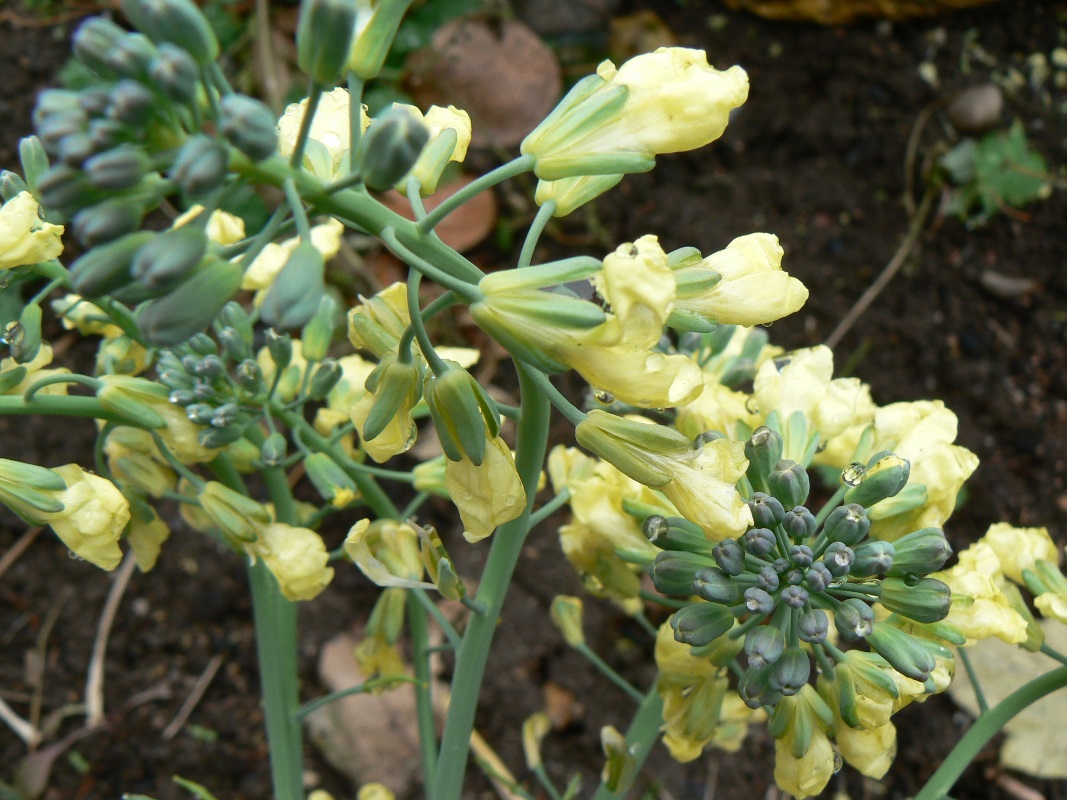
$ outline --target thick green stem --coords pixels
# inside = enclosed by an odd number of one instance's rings
[[[644,698],[626,732],[626,741],[630,752],[635,760],[635,771],[639,771],[657,738],[663,721],[662,714],[663,706],[662,701],[654,686]],[[627,793],[628,787],[616,792],[601,783],[592,800],[613,800],[624,797]]]
[[[25,414],[93,418],[133,427],[141,427],[140,423],[104,407],[96,397],[36,394],[31,402],[27,402],[22,395],[0,395],[0,416],[7,415]]]
[[[485,609],[485,613],[474,615],[470,620],[457,656],[451,698],[440,749],[434,791],[429,796],[436,800],[460,800],[478,697],[488,655],[508,586],[529,530],[529,520],[547,444],[550,407],[544,395],[524,371],[519,371],[522,413],[519,421],[516,465],[527,494],[527,505],[522,515],[500,527],[495,534],[476,599]]]
[[[914,800],[939,800],[947,796],[954,783],[992,737],[1017,714],[1043,697],[1067,686],[1067,667],[1060,667],[1041,676],[1024,685],[979,717],[919,793],[915,796]]]
[[[409,633],[412,645],[412,659],[414,664],[416,703],[416,715],[419,735],[420,749],[425,785],[432,786],[436,769],[437,748],[436,729],[432,700],[432,676],[430,667],[427,616],[426,611],[418,601],[409,594],[406,605]]]

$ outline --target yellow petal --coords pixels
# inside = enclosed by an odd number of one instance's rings
[[[516,518],[524,512],[527,499],[521,480],[516,469],[512,452],[500,437],[488,441],[484,460],[479,467],[465,458],[461,461],[446,461],[445,478],[448,491],[459,511],[464,525],[464,537],[472,543],[488,537],[500,524]]]

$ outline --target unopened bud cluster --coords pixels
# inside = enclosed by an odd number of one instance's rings
[[[747,478],[756,491],[746,501],[754,522],[743,535],[712,543],[700,527],[681,517],[648,516],[643,526],[647,536],[660,550],[651,571],[656,589],[665,595],[695,599],[670,618],[676,639],[697,649],[718,647],[717,640],[742,640],[747,666],[737,689],[750,708],[775,705],[782,697],[795,695],[812,678],[811,654],[820,647],[819,656],[833,659],[842,652],[828,640],[832,624],[843,644],[865,642],[903,675],[926,682],[935,666],[934,656],[918,641],[890,622],[877,622],[874,604],[916,623],[936,623],[948,614],[952,594],[946,584],[925,575],[940,569],[952,552],[941,529],[927,527],[891,542],[871,538],[866,505],[848,501],[819,520],[806,506],[810,482],[805,468],[781,457],[781,435],[768,428],[759,428],[745,446],[750,463]],[[851,474],[872,477],[871,485],[860,481],[843,493],[846,501],[858,497],[869,506],[900,491],[907,481],[907,462],[889,454],[878,454],[869,470],[858,464]],[[876,466],[891,457],[898,471],[888,481]]]

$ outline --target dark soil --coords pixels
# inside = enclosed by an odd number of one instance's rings
[[[683,44],[707,48],[716,67],[741,63],[751,75],[752,95],[719,144],[696,153],[661,158],[657,171],[630,178],[598,204],[599,227],[611,245],[653,231],[668,249],[691,244],[707,253],[754,229],[778,233],[787,251],[787,268],[812,289],[808,307],[771,329],[774,342],[787,347],[812,346],[826,337],[893,255],[910,225],[903,203],[906,141],[921,111],[950,92],[1013,69],[1028,77],[1030,55],[1048,54],[1067,40],[1067,3],[1014,0],[942,18],[903,23],[873,21],[846,28],[775,24],[710,3],[652,3]],[[947,527],[955,546],[964,547],[995,521],[1047,526],[1062,546],[1067,534],[1067,243],[1062,234],[1067,197],[1060,191],[1020,212],[1000,215],[973,231],[953,218],[936,218],[921,237],[906,266],[838,348],[838,366],[872,384],[876,403],[939,397],[960,416],[959,441],[982,458],[965,503]],[[169,782],[173,774],[204,783],[222,800],[268,798],[269,778],[247,591],[242,564],[199,537],[177,532],[151,575],[135,573],[118,615],[106,663],[108,725],[78,742],[57,761],[45,798],[112,798],[139,791],[163,800],[187,796]],[[587,669],[547,623],[547,605],[556,593],[579,593],[578,581],[560,554],[552,527],[534,533],[504,612],[478,726],[506,763],[524,780],[519,729],[523,718],[541,707],[546,685],[562,687],[579,698],[575,723],[546,740],[549,771],[562,785],[577,764],[592,787],[599,767],[599,727],[626,727],[632,707],[625,695]],[[30,688],[24,665],[51,610],[60,604],[55,627],[45,646],[43,710],[81,702],[88,656],[110,578],[76,560],[45,532],[0,581],[0,696],[24,713]],[[8,14],[1,23],[0,164],[14,166],[17,137],[29,130],[31,98],[63,62],[69,26],[27,26]],[[856,797],[907,797],[923,784],[968,725],[947,698],[936,697],[899,714],[900,755],[884,782],[863,781],[847,768],[828,787]],[[771,740],[758,729],[738,756],[715,753],[682,767],[657,748],[644,774],[669,797],[747,798],[773,795]],[[312,666],[320,644],[364,616],[374,593],[357,571],[343,568],[323,598],[302,608],[303,698],[322,694]],[[1020,118],[1033,144],[1057,170],[1067,142],[1065,93],[1050,80],[1009,93],[1003,123]],[[609,608],[587,604],[593,646],[638,686],[652,680],[650,640]],[[92,430],[4,424],[2,455],[54,465],[77,459],[86,464]],[[1000,780],[994,748],[987,748],[953,793],[958,798],[1015,797]],[[182,732],[170,742],[160,736],[215,653],[224,663]],[[308,782],[347,798],[354,793],[314,752],[308,752]],[[0,727],[0,777],[10,781],[25,750],[7,728]],[[921,132],[918,161],[952,135],[940,114]],[[589,237],[589,220],[568,220],[553,235]],[[1020,779],[1050,798],[1067,797],[1064,784]],[[989,274],[1032,281],[1023,291],[989,282]],[[0,530],[0,551],[7,551],[22,531],[9,523]],[[922,79],[918,65],[928,61],[937,66],[938,89]],[[487,785],[472,777],[468,796],[491,797]],[[155,688],[160,695],[129,708],[130,698]],[[7,3],[6,11],[26,14],[21,3]],[[470,556],[484,559],[485,544]]]

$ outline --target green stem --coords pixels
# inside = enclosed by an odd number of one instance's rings
[[[307,104],[289,164],[292,169],[302,169],[303,157],[310,132],[310,129],[322,95],[322,87],[312,81],[309,87]]]
[[[409,275],[407,286],[407,301],[413,334],[426,361],[434,375],[439,377],[450,369],[438,355],[429,338],[423,322],[419,301],[419,289],[421,281],[421,275],[418,271]]]
[[[436,771],[437,743],[435,722],[432,701],[432,678],[428,649],[428,629],[426,612],[419,602],[413,602],[410,596],[406,606],[409,633],[411,638],[415,679],[416,711],[420,749],[424,776],[424,785],[432,785]]]
[[[48,386],[67,383],[73,383],[83,385],[96,391],[103,385],[99,379],[90,376],[74,373],[64,373],[51,375],[40,379],[35,382],[25,391],[23,396],[27,404],[35,404],[37,393]]]
[[[586,420],[587,415],[567,400],[551,382],[547,376],[537,368],[516,360],[516,367],[520,373],[524,373],[545,395],[554,407],[564,415],[575,427]]]
[[[54,290],[63,285],[66,281],[60,277],[52,280],[47,284],[24,305],[35,305],[41,302]]]
[[[392,684],[403,683],[413,683],[414,679],[401,675],[392,675],[372,679],[360,684],[341,690],[333,692],[306,703],[297,710],[296,718],[301,721],[317,709],[348,696],[374,691],[380,688],[389,688]]]
[[[453,649],[457,652],[462,642],[460,636],[451,623],[427,594],[424,589],[418,588],[408,591],[416,597],[425,610],[434,620]]]
[[[422,325],[442,311],[458,303],[460,299],[455,292],[449,290],[426,306],[419,315]],[[410,325],[405,330],[398,345],[397,350],[401,361],[410,356],[410,344],[415,335],[414,327]]]
[[[510,178],[532,169],[535,159],[531,156],[520,156],[480,177],[458,191],[438,206],[424,218],[417,223],[418,230],[424,234],[429,232],[452,212],[478,194]]]
[[[963,665],[972,686],[978,706],[980,714],[985,714],[989,709],[988,703],[981,687],[980,682],[969,657],[963,648],[957,648],[957,653]]]
[[[353,72],[348,72],[347,81],[350,107],[349,112],[349,131],[350,135],[349,158],[350,178],[353,184],[362,184],[362,179],[359,174],[359,165],[357,156],[362,136],[362,98],[365,81]]]
[[[529,520],[546,449],[550,414],[547,399],[524,370],[519,370],[522,413],[518,424],[516,465],[527,495],[526,507],[519,517],[503,525],[495,534],[477,595],[477,601],[486,609],[486,613],[474,615],[470,620],[457,655],[450,703],[443,733],[434,790],[430,796],[436,800],[460,800],[479,691],[484,675],[486,662],[508,586],[529,531]]]
[[[428,492],[420,491],[416,495],[400,513],[400,519],[407,520],[414,516],[418,510],[432,495]]]
[[[517,268],[524,268],[531,265],[537,244],[547,224],[551,219],[556,208],[555,200],[550,200],[540,207],[527,233],[519,258]]]
[[[288,205],[293,214],[299,236],[302,242],[311,242],[311,234],[309,221],[306,209],[296,187],[295,182],[291,178],[285,181],[283,188]]]
[[[1000,731],[1015,715],[1052,692],[1067,687],[1067,666],[1057,668],[1025,684],[978,718],[934,774],[915,797],[914,800],[939,800],[947,796],[954,783],[990,739]]]
[[[566,504],[570,500],[571,494],[570,489],[565,486],[558,495],[544,505],[531,515],[530,522],[530,527],[534,528]]]
[[[817,525],[821,525],[830,514],[834,510],[840,505],[846,493],[850,487],[846,486],[840,486],[837,490],[823,506],[815,516]]]
[[[631,697],[639,704],[644,701],[645,695],[628,682],[585,643],[574,645],[574,649],[584,657],[613,683]]]
[[[399,240],[394,228],[385,228],[381,234],[382,240],[398,257],[412,268],[446,288],[450,289],[470,303],[474,303],[484,299],[482,292],[473,284],[454,277],[428,261],[421,258],[406,247]]]
[[[1045,643],[1043,643],[1040,648],[1040,652],[1045,654],[1057,661],[1067,666],[1067,656]]]
[[[629,750],[635,761],[635,771],[639,771],[657,738],[663,721],[662,716],[663,706],[662,701],[654,686],[644,698],[626,732],[626,740]],[[629,787],[624,787],[619,791],[613,791],[601,783],[593,797],[593,800],[614,800],[623,798],[627,793]]]

